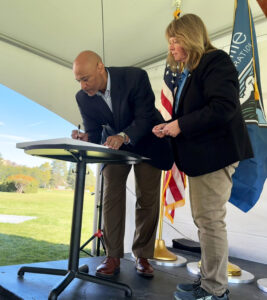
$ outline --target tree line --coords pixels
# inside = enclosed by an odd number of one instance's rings
[[[20,165],[17,165],[11,162],[4,160],[0,153],[0,191],[6,191],[29,192],[33,192],[40,188],[46,188],[50,189],[59,188],[65,189],[66,188],[74,189],[76,173],[75,172],[76,168],[76,164],[72,163],[68,165],[66,161],[51,160],[51,163],[46,162],[38,167],[28,167]],[[94,175],[88,164],[87,164],[87,174],[86,178],[85,187],[87,189],[92,193],[94,192],[95,184],[96,180]]]

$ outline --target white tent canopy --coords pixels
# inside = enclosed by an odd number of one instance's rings
[[[79,86],[74,80],[71,68],[72,62],[79,52],[86,49],[93,50],[103,57],[106,65],[113,66],[133,65],[144,66],[165,58],[167,51],[167,45],[164,32],[166,27],[171,20],[174,9],[173,0],[48,0],[0,0],[0,83],[22,94],[28,98],[40,104],[76,125],[81,122],[74,96]],[[196,13],[203,19],[212,38],[221,36],[231,31],[233,20],[234,0],[183,0],[181,7],[182,13]],[[265,19],[256,0],[252,0],[251,5],[255,21],[260,22]]]

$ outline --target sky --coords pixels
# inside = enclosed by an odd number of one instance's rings
[[[32,101],[18,93],[0,84],[0,152],[3,159],[11,161],[21,165],[25,165],[29,167],[38,166],[46,162],[51,162],[51,160],[42,158],[34,157],[24,153],[24,150],[20,149],[16,149],[16,143],[27,141],[32,141],[57,138],[70,137],[72,129],[75,129],[73,125],[59,116],[40,105]]]

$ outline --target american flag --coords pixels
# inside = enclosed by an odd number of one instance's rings
[[[178,169],[175,163],[174,163],[171,170],[167,171],[164,180],[163,192],[165,207],[165,216],[173,223],[175,212],[175,208],[183,206],[185,203],[185,174]],[[164,74],[164,78],[163,87],[161,93],[161,102],[162,106],[161,108],[161,112],[165,120],[168,120],[172,118],[172,109],[174,101],[174,94],[176,90],[177,73],[172,72],[169,65],[166,65]]]

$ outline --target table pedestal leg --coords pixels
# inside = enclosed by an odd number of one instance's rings
[[[59,295],[71,282],[75,278],[79,278],[79,279],[108,286],[117,288],[125,291],[126,296],[131,296],[132,292],[131,288],[127,285],[122,283],[114,282],[110,280],[94,276],[87,274],[89,270],[88,266],[84,265],[79,268],[78,263],[79,265],[80,239],[81,235],[82,215],[83,208],[84,188],[86,168],[86,162],[82,160],[77,162],[77,171],[75,187],[74,202],[73,209],[72,224],[68,265],[68,270],[56,269],[49,268],[29,267],[25,266],[20,268],[18,272],[18,276],[21,277],[23,276],[25,272],[34,273],[57,275],[65,276],[63,280],[51,291],[49,296],[49,300],[56,300]]]

